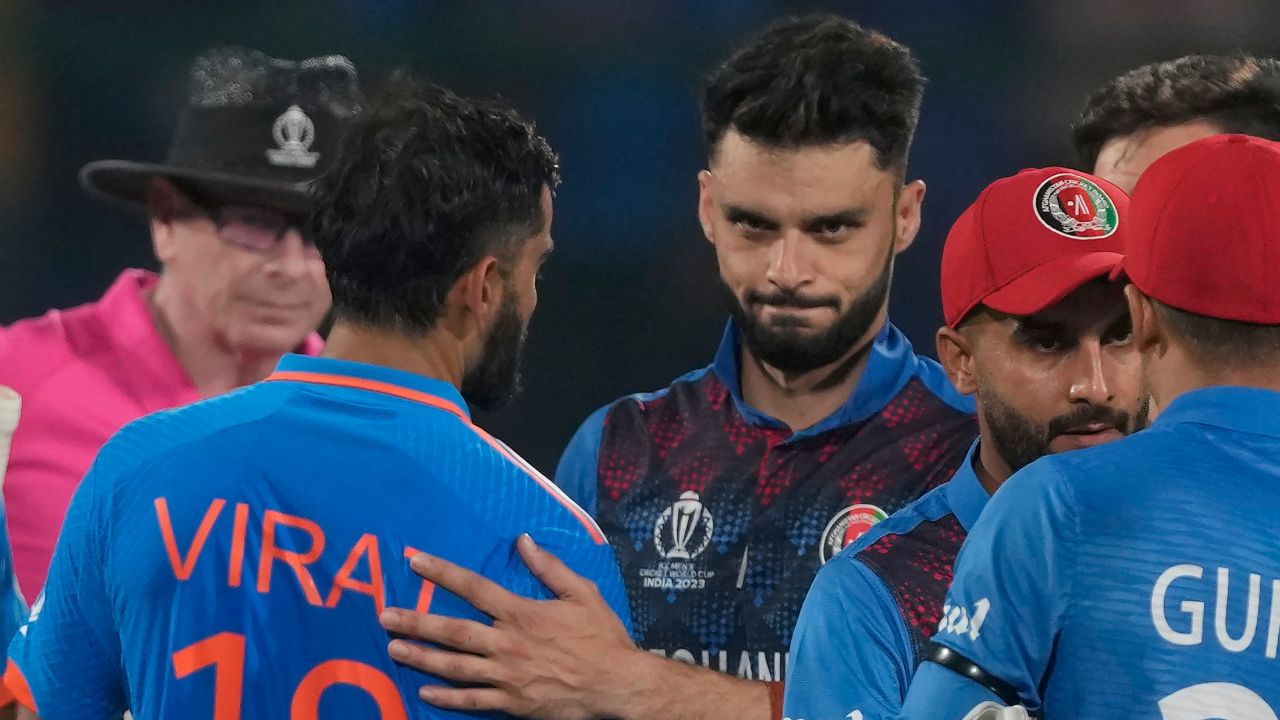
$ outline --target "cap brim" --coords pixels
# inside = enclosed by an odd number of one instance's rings
[[[116,160],[103,160],[90,163],[81,170],[79,177],[82,186],[94,197],[134,210],[145,211],[145,192],[150,179],[157,176],[173,178],[191,186],[207,198],[219,202],[241,202],[268,207],[295,214],[306,214],[310,208],[310,182],[292,183],[187,167]]]
[[[1058,258],[1033,268],[1009,284],[984,298],[981,303],[995,310],[1012,315],[1029,315],[1037,313],[1058,302],[1086,282],[1101,277],[1111,278],[1113,273],[1120,268],[1124,258],[1123,254],[1110,252],[1096,252],[1082,255]]]

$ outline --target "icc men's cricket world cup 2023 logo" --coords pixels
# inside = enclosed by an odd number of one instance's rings
[[[714,521],[711,513],[704,506],[696,492],[686,491],[661,515],[655,528],[654,536],[655,546],[660,555],[669,560],[692,560],[702,553],[710,543],[714,527]]]

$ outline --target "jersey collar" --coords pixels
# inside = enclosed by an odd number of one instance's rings
[[[448,408],[433,402],[426,403],[451,411],[470,421],[470,414],[466,404],[459,391],[451,383],[395,369],[366,363],[328,358],[307,357],[290,353],[281,358],[274,373],[267,380],[314,382],[318,384],[335,385],[371,390],[412,400],[415,395],[425,395],[443,402]]]
[[[974,462],[979,443],[976,439],[971,446],[963,462],[946,486],[947,502],[957,519],[967,532],[973,527],[990,497],[978,478],[974,469]]]
[[[1259,388],[1232,386],[1215,386],[1195,390],[1178,396],[1158,415],[1152,427],[1161,427],[1176,424],[1198,424],[1224,428],[1241,432],[1271,437],[1280,437],[1280,427],[1275,420],[1280,414],[1280,393]]]
[[[887,320],[875,337],[863,373],[850,397],[828,417],[811,427],[792,436],[793,440],[865,420],[883,409],[902,389],[917,371],[920,361],[906,337]],[[711,368],[728,389],[740,414],[750,423],[760,426],[786,429],[782,422],[748,405],[742,397],[739,361],[741,355],[739,335],[736,325],[732,319],[728,322]]]

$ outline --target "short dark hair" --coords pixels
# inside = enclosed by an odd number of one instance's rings
[[[1196,363],[1208,368],[1229,368],[1271,366],[1280,361],[1280,325],[1266,325],[1209,317],[1178,309],[1153,299],[1153,304],[1160,318]]]
[[[542,197],[544,188],[554,189],[559,183],[558,157],[532,124],[499,100],[465,98],[438,86],[419,81],[402,72],[395,75],[381,98],[346,131],[333,164],[317,185],[311,233],[325,265],[332,293],[335,319],[418,334],[430,331],[443,312],[446,296],[458,278],[488,254],[504,259],[504,270],[520,247],[543,227]]]
[[[1188,55],[1174,60],[1146,65],[1118,77],[1089,97],[1080,118],[1072,128],[1073,144],[1085,170],[1093,168],[1103,146],[1110,140],[1153,127],[1166,127],[1202,119],[1212,123],[1227,133],[1238,133],[1280,141],[1280,61],[1239,54],[1229,56]]]
[[[714,159],[718,146],[730,128],[752,141],[775,147],[789,148],[864,140],[875,150],[878,167],[903,169],[917,123],[925,82],[916,58],[907,47],[842,17],[825,13],[777,21],[732,54],[712,75],[702,98],[702,127],[710,158]]]

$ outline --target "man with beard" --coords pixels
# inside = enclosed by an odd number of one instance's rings
[[[1084,168],[1131,193],[1140,175],[1159,157],[1194,140],[1222,133],[1239,133],[1280,141],[1280,61],[1241,54],[1226,56],[1189,55],[1170,61],[1149,64],[1123,74],[1091,95],[1073,130],[1073,142]]]
[[[426,578],[478,604],[496,618],[494,629],[391,610],[384,626],[464,653],[396,641],[390,649],[399,660],[477,687],[423,693],[427,701],[446,708],[492,709],[541,718],[761,718],[779,714],[791,629],[817,569],[873,524],[952,477],[976,433],[970,401],[954,391],[937,365],[915,355],[906,338],[886,320],[894,258],[911,244],[919,226],[924,183],[905,182],[908,153],[924,87],[917,62],[905,47],[840,17],[814,16],[777,23],[736,52],[717,70],[702,100],[710,166],[699,175],[701,227],[713,245],[734,310],[714,362],[655,393],[625,397],[592,415],[573,438],[556,475],[561,487],[595,513],[619,557],[635,622],[636,648],[588,584],[566,572],[546,553],[524,552],[535,573],[557,590],[561,600],[535,604],[509,595],[448,564],[425,558],[418,567]]]
[[[1112,441],[1146,424],[1138,354],[1130,339],[1131,327],[1122,284],[1106,277],[1121,263],[1129,200],[1114,184],[1060,167],[1026,171],[991,184],[955,223],[944,246],[941,282],[946,325],[937,332],[937,349],[948,375],[959,391],[977,397],[979,436],[960,470],[946,483],[879,525],[823,567],[806,598],[791,648],[792,674],[786,690],[784,715],[803,720],[887,720],[896,717],[937,622],[949,612],[944,600],[957,552],[990,496],[1010,475],[1041,456]],[[978,628],[984,618],[974,615],[969,626]]]
[[[626,623],[625,593],[609,546],[593,520],[504,445],[472,424],[464,400],[490,409],[513,392],[525,330],[536,305],[536,273],[551,248],[552,192],[558,181],[557,158],[532,125],[504,106],[399,78],[375,108],[355,122],[318,190],[312,229],[333,293],[336,322],[322,357],[286,356],[267,380],[236,393],[145,418],[128,425],[105,446],[73,499],[42,600],[13,647],[6,682],[29,718],[118,718],[125,707],[146,718],[368,717],[375,704],[381,718],[439,717],[432,707],[407,700],[429,678],[398,666],[388,656],[378,613],[390,603],[437,615],[483,619],[481,612],[415,577],[406,560],[420,549],[451,559],[514,592],[549,597],[512,550],[526,531],[596,584]]]
[[[1146,385],[1163,410],[1150,429],[1112,444],[1040,459],[1015,474],[991,501],[970,533],[946,598],[951,611],[943,618],[903,704],[903,719],[1025,717],[1025,710],[1061,720],[1092,718],[1270,719],[1280,708],[1280,674],[1275,671],[1280,636],[1280,546],[1276,541],[1276,519],[1280,514],[1280,336],[1280,203],[1280,144],[1242,135],[1218,135],[1174,149],[1154,162],[1138,182],[1133,195],[1123,263],[1128,306]]]

